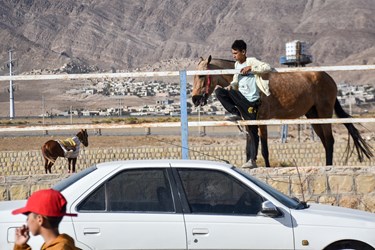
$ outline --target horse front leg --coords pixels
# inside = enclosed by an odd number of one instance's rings
[[[241,167],[245,168],[255,168],[257,167],[256,163],[259,144],[258,126],[251,125],[246,127],[247,131],[246,138],[246,160],[247,162]]]
[[[71,163],[73,159],[74,158],[68,158],[68,173],[71,173]]]
[[[262,125],[260,126],[259,127],[260,132],[261,148],[261,152],[265,162],[265,167],[270,167],[269,157],[268,142],[268,132],[267,127],[266,125]]]
[[[77,158],[73,158],[72,161],[72,173],[75,173],[76,169],[76,164]]]

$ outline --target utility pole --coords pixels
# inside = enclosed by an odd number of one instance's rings
[[[45,125],[45,102],[44,95],[42,95],[42,124]]]
[[[349,85],[349,114],[351,117],[352,113],[352,87],[350,83]]]
[[[14,91],[13,82],[14,81],[10,80],[9,89],[10,107],[10,111],[9,116],[10,120],[14,119],[15,117],[14,99]],[[13,49],[11,49],[7,52],[9,52],[9,61],[7,65],[9,69],[9,76],[12,76],[12,65],[13,67],[12,53]]]
[[[307,54],[307,46],[305,42],[297,40],[294,40],[294,41],[286,43],[286,56],[281,56],[280,59],[280,63],[289,67],[305,67],[305,65],[311,63],[312,61],[312,56]],[[282,125],[281,128],[281,142],[284,143],[287,141],[288,131],[288,125]],[[298,124],[298,134],[300,134],[301,126],[302,125]],[[300,138],[298,135],[298,139],[300,140]],[[311,129],[311,130],[313,134],[313,130]]]

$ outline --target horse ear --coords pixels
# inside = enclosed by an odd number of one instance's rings
[[[203,57],[200,57],[198,64],[198,65],[204,60]]]
[[[208,63],[206,64],[209,64],[212,58],[211,55],[208,57]]]

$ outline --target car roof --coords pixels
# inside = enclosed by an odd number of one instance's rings
[[[193,160],[171,159],[159,159],[157,160],[124,160],[99,163],[95,166],[99,169],[106,168],[114,168],[112,169],[120,168],[125,168],[129,167],[133,168],[156,167],[163,167],[167,166],[176,167],[203,167],[226,168],[231,168],[234,166],[227,163],[214,161],[202,160]]]

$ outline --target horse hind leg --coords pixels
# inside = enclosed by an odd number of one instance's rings
[[[46,174],[51,173],[51,169],[54,164],[54,161],[52,161],[48,159],[46,159],[45,162],[45,172]]]
[[[45,158],[45,163],[44,166],[46,175],[48,172],[48,170],[49,160]]]
[[[333,165],[334,140],[332,130],[332,125],[330,124],[312,124],[313,129],[320,139],[322,143],[325,150],[326,161],[326,165]],[[330,116],[324,116],[318,115],[318,113],[315,107],[313,107],[306,115],[306,117],[310,119],[323,118],[323,117],[327,118]]]
[[[265,162],[265,167],[270,167],[269,157],[268,140],[268,130],[266,125],[262,125],[260,126],[259,127],[260,133],[261,147],[261,151],[263,158]]]

